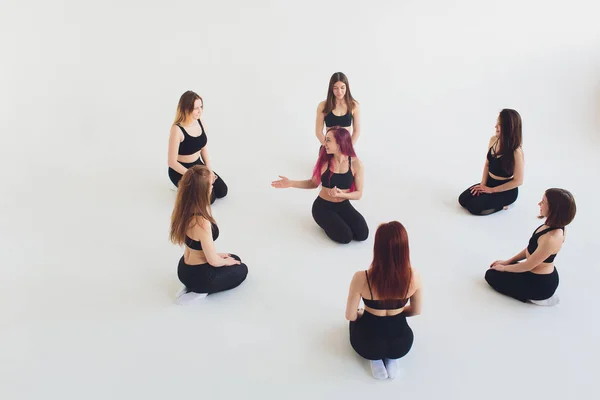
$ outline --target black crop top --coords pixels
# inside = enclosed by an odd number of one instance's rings
[[[564,231],[564,227],[553,227],[544,229],[536,233],[537,229],[538,229],[544,225],[540,225],[534,232],[528,243],[527,250],[530,255],[534,253],[538,246],[538,240],[540,236],[544,235],[544,234],[553,230],[560,229]],[[545,263],[550,263],[554,261],[556,254],[553,254],[543,261]]]
[[[370,293],[372,299],[367,299],[363,298],[363,302],[367,307],[378,310],[389,310],[398,309],[404,307],[408,301],[408,299],[399,299],[377,300],[373,300],[373,295],[371,289],[368,273],[366,270],[365,273]]]
[[[352,115],[349,110],[344,116],[338,116],[334,114],[332,109],[325,117],[324,120],[326,127],[338,126],[343,127],[350,127],[352,123]]]
[[[495,147],[498,142],[498,140],[489,148],[487,155],[488,165],[488,169],[489,173],[499,177],[505,178],[509,178],[514,175],[505,170],[502,165],[501,158],[495,151]],[[494,149],[494,154],[492,154],[492,149]]]
[[[186,235],[185,242],[185,243],[190,249],[202,251],[202,246],[200,241],[194,240],[190,238]],[[212,223],[211,224],[211,225],[213,240],[217,239],[219,235],[219,230],[217,225]]]
[[[352,188],[351,187],[354,179],[351,168],[351,158],[352,157],[348,156],[349,167],[347,173],[334,173],[330,171],[330,165],[327,169],[321,176],[321,182],[323,187],[330,188],[336,187],[343,190]]]
[[[194,154],[202,149],[207,143],[207,137],[201,122],[199,119],[198,122],[201,128],[201,135],[197,136],[197,137],[189,135],[184,128],[180,125],[178,125],[182,131],[184,135],[184,141],[180,142],[178,154],[181,155],[190,155]]]

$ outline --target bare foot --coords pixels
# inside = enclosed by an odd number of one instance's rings
[[[508,206],[504,206],[503,209],[504,210],[508,210]]]

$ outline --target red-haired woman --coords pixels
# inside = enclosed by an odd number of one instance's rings
[[[411,349],[414,337],[411,329],[408,325],[406,318],[420,314],[422,299],[421,281],[419,275],[411,266],[409,252],[408,236],[405,227],[399,222],[393,221],[379,226],[375,235],[373,260],[369,270],[356,272],[351,281],[347,302],[346,319],[350,321],[350,342],[355,351],[361,356],[371,361],[371,367],[374,377],[378,379],[394,378],[398,375],[399,364],[398,359],[406,355]],[[364,309],[358,309],[361,298],[363,299]]]
[[[340,243],[348,243],[353,240],[363,241],[368,238],[368,227],[364,217],[351,205],[350,200],[358,200],[362,197],[364,173],[362,164],[355,154],[349,132],[343,128],[335,128],[328,131],[326,135],[325,144],[321,150],[311,179],[295,181],[281,175],[279,180],[271,182],[274,188],[290,188],[315,189],[321,184],[322,188],[312,207],[312,214],[315,221],[333,241]]]
[[[346,128],[351,133],[352,143],[356,144],[360,134],[360,110],[358,102],[352,96],[347,76],[341,72],[336,72],[330,78],[326,100],[322,101],[318,106],[316,120],[316,135],[321,145],[325,146],[324,124],[327,128],[338,127]]]
[[[178,186],[179,181],[188,169],[195,165],[205,165],[212,172],[211,161],[208,154],[207,143],[207,136],[204,129],[204,121],[202,117],[203,104],[203,100],[199,95],[192,91],[186,91],[180,98],[177,109],[175,120],[170,131],[168,154],[168,171],[169,177],[174,185]],[[227,194],[228,188],[224,181],[215,173],[216,178],[211,196],[211,205],[218,198],[224,198]]]
[[[511,258],[505,261],[499,260],[493,262],[485,275],[486,280],[492,288],[503,294],[524,302],[529,302],[539,305],[551,306],[558,304],[559,300],[555,293],[559,283],[558,271],[554,265],[554,259],[561,248],[565,238],[565,227],[574,219],[576,212],[576,204],[573,196],[568,190],[552,188],[545,191],[542,199],[538,204],[540,208],[539,219],[545,219],[544,224],[536,228],[530,239],[527,247]]]

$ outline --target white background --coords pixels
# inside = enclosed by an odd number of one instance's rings
[[[363,398],[554,399],[597,397],[598,345],[598,205],[600,122],[600,7],[596,1],[335,1],[121,1],[3,1],[0,16],[0,134],[0,399],[212,398],[355,399]],[[190,88],[203,96],[212,164],[230,187],[229,195],[212,208],[221,229],[217,250],[239,254],[251,269],[247,281],[237,289],[185,308],[172,304],[179,285],[175,270],[182,250],[168,242],[169,220],[175,194],[167,177],[167,140],[179,96]],[[401,361],[403,373],[396,381],[378,382],[371,377],[367,364],[350,348],[344,312],[348,285],[354,271],[368,268],[377,224],[396,219],[409,231],[412,263],[423,274],[425,302],[422,315],[409,321],[416,335],[412,351]],[[312,220],[310,208],[317,191],[274,190],[269,183],[281,173],[295,179],[309,178],[319,146],[313,128],[317,103],[325,98],[329,76],[338,70],[348,74],[353,95],[361,103],[362,135],[355,149],[366,168],[365,196],[353,205],[364,214],[372,231],[368,241],[344,246],[330,242]],[[482,276],[492,260],[511,257],[523,248],[537,225],[537,203],[547,187],[563,187],[574,192],[579,210],[556,262],[561,278],[558,308],[541,308],[502,297],[488,288]],[[526,171],[519,198],[510,209],[487,217],[470,216],[456,204],[460,192],[480,179],[487,145],[499,111],[506,106],[522,114]]]

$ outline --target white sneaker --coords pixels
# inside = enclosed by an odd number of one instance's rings
[[[188,291],[186,287],[184,287],[177,293],[176,298],[176,303],[180,305],[185,305],[207,296],[207,293],[199,293]]]
[[[397,359],[384,359],[384,362],[387,373],[390,379],[395,379],[398,375],[400,370],[399,365],[399,360]]]
[[[388,378],[388,374],[384,364],[383,360],[371,360],[370,363],[371,368],[373,376],[377,379],[381,380],[386,379]]]
[[[532,303],[536,305],[543,306],[553,306],[557,305],[561,302],[559,298],[556,294],[545,300],[528,300]]]

